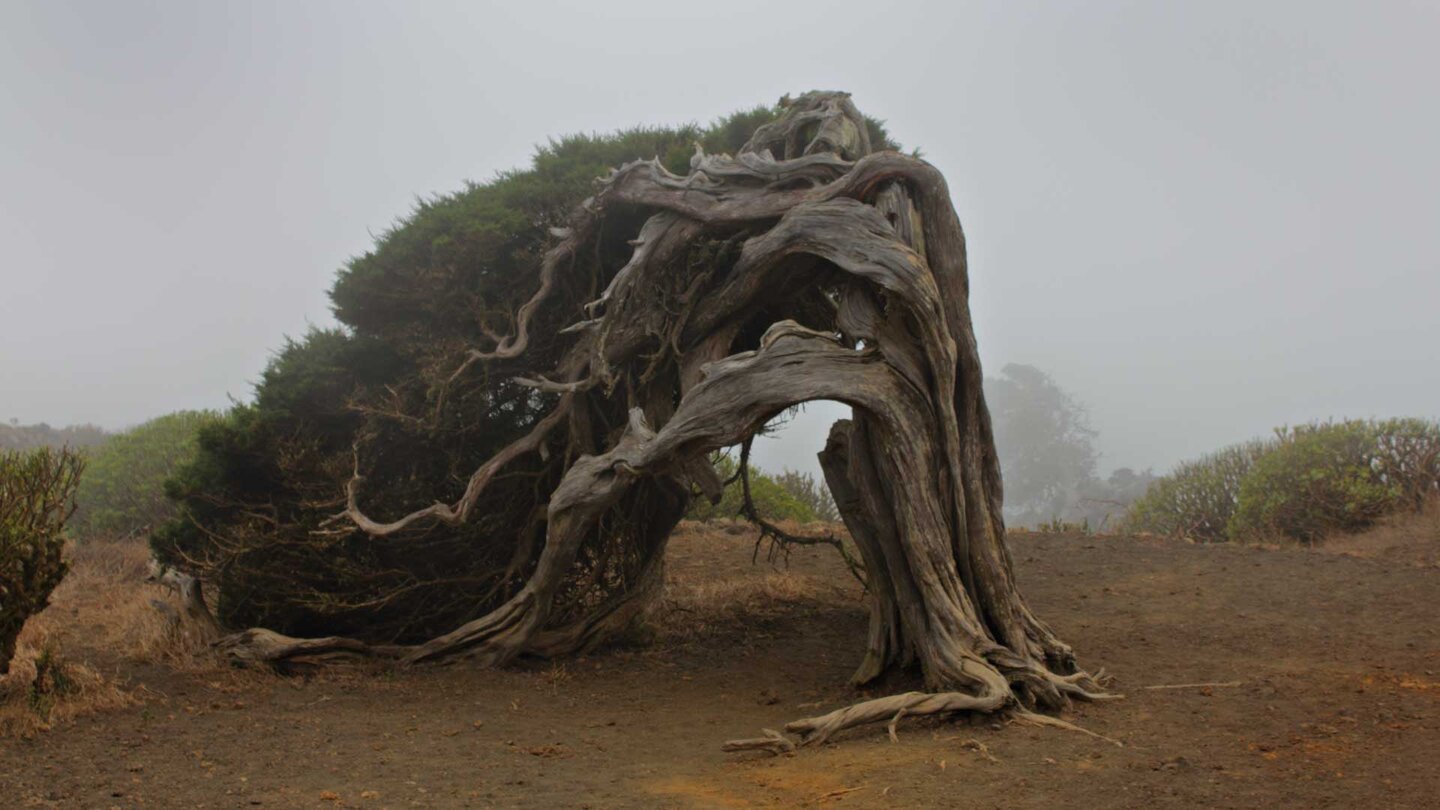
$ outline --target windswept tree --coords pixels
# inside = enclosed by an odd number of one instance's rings
[[[1100,697],[1101,688],[1020,595],[1005,544],[1000,477],[970,314],[964,237],[943,176],[923,160],[903,154],[841,93],[812,93],[699,129],[640,131],[602,139],[570,139],[541,150],[532,169],[426,203],[342,273],[331,295],[344,330],[317,333],[283,351],[264,377],[254,404],[201,435],[202,455],[175,486],[188,516],[155,536],[157,553],[217,584],[223,622],[262,625],[224,640],[235,656],[272,662],[342,653],[420,662],[460,656],[500,665],[522,655],[556,656],[587,648],[628,624],[660,585],[667,537],[694,495],[718,499],[724,487],[707,454],[748,441],[772,418],[799,403],[825,398],[852,405],[854,417],[834,424],[821,460],[826,480],[864,562],[871,610],[869,637],[854,681],[867,684],[893,668],[917,665],[928,690],[874,700],[786,726],[804,745],[841,729],[902,714],[1062,708],[1072,698]],[[790,748],[795,740],[773,733],[733,747]],[[620,164],[591,188],[588,179],[603,165]]]

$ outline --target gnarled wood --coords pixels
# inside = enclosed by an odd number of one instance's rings
[[[920,714],[1064,707],[1069,700],[1107,697],[1095,679],[1077,669],[1071,650],[1031,613],[1016,585],[1004,539],[1001,484],[969,307],[965,239],[941,173],[924,161],[893,152],[872,152],[866,124],[845,93],[811,93],[794,100],[780,119],[759,129],[737,156],[696,153],[687,176],[669,172],[657,159],[626,164],[603,180],[539,264],[534,295],[514,314],[515,333],[469,353],[446,384],[478,367],[508,369],[523,386],[561,396],[530,433],[477,465],[458,501],[428,505],[389,521],[370,519],[361,508],[358,472],[334,521],[380,538],[470,519],[487,485],[506,465],[532,453],[564,468],[545,506],[544,539],[528,581],[499,607],[427,642],[405,648],[341,639],[298,640],[253,630],[223,640],[234,656],[261,661],[365,654],[416,663],[461,655],[500,665],[522,654],[556,655],[594,645],[630,620],[659,586],[665,541],[693,488],[718,499],[720,483],[704,459],[712,450],[746,442],[772,417],[800,403],[825,398],[851,405],[854,417],[835,424],[820,460],[827,481],[865,566],[871,612],[866,652],[853,678],[864,684],[897,667],[918,663],[927,689],[870,701],[786,726],[786,732],[728,744],[727,749],[783,751],[824,740],[844,728]],[[614,239],[619,226],[629,227],[630,260],[591,279],[589,299],[555,298],[563,272]],[[613,554],[629,554],[630,571],[606,598],[590,604],[563,595],[585,548],[606,550],[587,560],[593,584]],[[569,341],[557,364],[526,364],[537,312],[562,306],[572,326],[544,339]]]
[[[177,597],[180,603],[178,611],[167,603],[156,600],[151,601],[157,609],[170,616],[173,622],[202,641],[211,641],[222,634],[223,630],[205,600],[202,583],[194,577],[172,568],[167,567],[152,558],[147,564],[147,579],[170,589]]]

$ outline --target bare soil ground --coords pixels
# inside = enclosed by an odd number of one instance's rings
[[[830,550],[794,551],[788,569],[752,564],[750,536],[689,528],[673,540],[670,590],[650,628],[629,643],[589,657],[498,672],[455,666],[404,671],[329,671],[305,680],[140,662],[68,639],[68,653],[125,682],[137,704],[75,719],[27,739],[0,739],[0,805],[7,807],[380,807],[691,808],[802,807],[1435,807],[1440,796],[1440,572],[1424,555],[1364,557],[1311,551],[1192,545],[1144,538],[1017,534],[1011,541],[1020,577],[1034,607],[1078,650],[1085,665],[1113,672],[1126,700],[1078,707],[1072,721],[1124,743],[1123,748],[1067,731],[977,721],[901,721],[895,743],[880,728],[847,732],[825,746],[786,757],[723,754],[719,743],[854,701],[862,695],[845,684],[864,642],[865,613],[856,586]],[[83,628],[93,621],[84,593],[71,592],[52,609]],[[1157,689],[1149,686],[1238,681],[1238,685]],[[914,686],[897,680],[872,694]]]

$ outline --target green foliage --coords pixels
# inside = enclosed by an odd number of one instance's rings
[[[773,522],[789,520],[801,523],[814,522],[818,517],[812,508],[770,476],[751,467],[749,474],[751,498],[760,517]],[[694,520],[737,518],[741,516],[744,498],[742,485],[736,474],[738,466],[735,460],[720,453],[714,461],[716,470],[722,481],[732,481],[725,487],[721,501],[713,505],[703,496],[694,498],[685,517]]]
[[[1331,533],[1356,531],[1368,527],[1400,505],[1407,494],[1400,476],[1385,475],[1387,469],[1396,469],[1389,462],[1387,450],[1393,443],[1381,440],[1391,423],[1352,420],[1338,423],[1314,424],[1279,430],[1273,448],[1261,457],[1241,484],[1239,504],[1227,530],[1232,539],[1283,536],[1310,544]]]
[[[218,420],[219,414],[207,411],[183,411],[156,418],[130,430],[113,436],[87,454],[87,471],[79,486],[76,497],[77,508],[68,525],[75,536],[131,536],[148,530],[175,516],[175,506],[165,495],[165,482],[179,466],[192,460],[196,454],[198,433],[201,428]]]
[[[308,534],[320,528],[321,519],[337,508],[337,496],[351,467],[348,451],[364,419],[348,405],[353,397],[385,384],[396,375],[400,363],[383,343],[336,329],[314,330],[300,340],[288,340],[261,375],[254,403],[236,406],[226,416],[200,424],[193,459],[179,467],[165,485],[166,494],[181,510],[177,517],[162,524],[151,534],[151,547],[161,562],[209,574],[219,586],[217,609],[222,619],[244,626],[270,619],[293,632],[308,627],[306,620],[343,606],[336,603],[291,602],[289,596],[272,603],[266,597],[281,580],[299,592],[310,586],[319,591],[335,567],[364,565],[365,555],[340,542],[309,542]],[[395,488],[413,496],[418,484]],[[299,541],[298,546],[281,542],[287,536]],[[221,531],[233,545],[219,543]]]
[[[361,333],[392,338],[394,343],[424,345],[417,337],[427,335],[443,340],[439,350],[452,351],[457,337],[479,340],[486,329],[505,334],[510,314],[534,291],[530,271],[544,247],[549,227],[564,226],[572,209],[593,191],[594,179],[625,163],[657,156],[670,171],[685,174],[697,142],[709,153],[736,153],[756,127],[779,117],[779,107],[756,107],[713,122],[708,128],[689,125],[676,128],[642,127],[607,135],[574,135],[551,141],[536,152],[531,169],[505,172],[486,184],[469,183],[461,192],[419,200],[413,213],[379,237],[374,250],[350,262],[340,273],[331,293],[338,319]],[[896,149],[879,121],[870,121],[873,137]]]
[[[1182,465],[1153,485],[1128,513],[1124,528],[1209,541],[1262,539],[1282,536],[1311,544],[1328,534],[1361,530],[1399,507],[1419,508],[1426,498],[1440,490],[1440,424],[1415,418],[1377,421],[1351,420],[1278,429],[1272,439],[1251,441]]]
[[[1403,505],[1421,511],[1429,498],[1440,492],[1440,423],[1416,418],[1397,418],[1378,422],[1375,426],[1377,443],[1376,464],[1383,479],[1398,490]]]
[[[1144,496],[1131,506],[1123,525],[1125,530],[1191,538],[1207,542],[1216,542],[1228,539],[1228,527],[1239,503],[1241,484],[1258,459],[1272,448],[1273,442],[1257,440],[1228,447],[1195,460],[1182,463],[1171,473],[1152,484]]]
[[[817,519],[823,521],[838,521],[840,517],[832,496],[823,480],[817,480],[812,474],[794,471],[787,468],[774,477],[775,482],[795,499],[806,506]]]
[[[263,372],[253,400],[200,429],[195,459],[178,470],[166,487],[180,514],[154,531],[150,541],[158,558],[208,579],[218,590],[216,612],[230,626],[262,625],[292,635],[351,635],[373,640],[417,641],[479,616],[512,593],[532,570],[545,528],[543,495],[558,484],[557,467],[531,455],[515,460],[485,489],[485,504],[461,525],[428,526],[399,538],[371,538],[333,517],[345,507],[346,486],[357,473],[357,503],[377,520],[391,520],[434,502],[457,499],[478,462],[531,431],[557,400],[511,381],[531,369],[549,369],[573,338],[560,332],[634,252],[622,234],[637,232],[644,212],[613,212],[637,220],[619,224],[556,279],[551,294],[530,320],[530,343],[522,359],[488,361],[456,377],[468,350],[490,348],[514,329],[514,313],[534,294],[540,257],[557,242],[549,229],[567,225],[571,214],[612,168],[635,160],[657,158],[673,172],[686,173],[697,141],[708,153],[738,152],[756,126],[779,116],[778,107],[758,107],[703,126],[644,127],[606,135],[575,135],[540,146],[530,167],[424,200],[338,273],[330,294],[340,329],[317,330],[286,344]],[[580,550],[581,564],[631,565],[589,548]],[[615,427],[611,414],[592,414],[597,442]],[[630,515],[660,514],[640,500],[615,507]],[[600,452],[600,447],[565,448],[556,444],[551,453]],[[894,147],[877,121],[870,130]]]
[[[0,451],[0,674],[6,674],[15,652],[16,641],[25,622],[48,605],[50,595],[69,570],[63,556],[65,523],[73,511],[73,499],[84,465],[83,459],[72,451],[42,448],[26,452]]]

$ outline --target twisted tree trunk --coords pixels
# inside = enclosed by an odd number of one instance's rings
[[[1077,669],[1072,652],[1027,607],[1015,584],[1001,517],[1001,483],[969,309],[964,237],[943,177],[932,165],[894,152],[872,153],[864,121],[844,93],[812,93],[792,102],[782,119],[759,129],[739,156],[695,154],[688,176],[671,174],[657,161],[635,162],[618,169],[576,213],[540,265],[536,293],[516,314],[515,332],[487,351],[473,350],[451,379],[499,358],[524,357],[535,314],[555,305],[556,279],[616,228],[644,216],[629,262],[605,280],[603,294],[574,312],[573,343],[557,366],[517,380],[560,399],[532,432],[478,467],[462,497],[382,524],[363,514],[359,476],[348,487],[347,510],[336,518],[381,539],[429,522],[460,523],[480,504],[488,482],[512,459],[535,452],[569,467],[548,500],[544,546],[529,582],[503,606],[414,648],[374,647],[350,640],[300,641],[249,631],[223,640],[238,656],[273,661],[314,653],[371,654],[417,662],[465,654],[498,665],[525,653],[558,655],[592,645],[630,620],[660,584],[665,540],[694,489],[718,500],[721,488],[706,454],[750,439],[770,418],[799,403],[830,398],[853,406],[854,417],[834,425],[821,460],[825,476],[864,563],[871,607],[869,642],[854,680],[867,683],[892,668],[918,663],[929,691],[885,698],[787,726],[803,745],[843,728],[905,714],[1063,707],[1070,698],[1104,697],[1095,679]],[[583,545],[622,521],[627,552],[638,555],[640,573],[585,610],[556,608]],[[620,404],[629,410],[628,426],[608,434],[595,414]],[[773,732],[729,747],[785,750],[795,743]],[[738,255],[699,247],[740,244]]]

